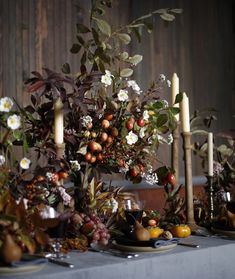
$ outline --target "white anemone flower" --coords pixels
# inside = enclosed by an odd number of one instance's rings
[[[150,116],[149,117],[149,113],[146,109],[143,113],[143,119],[147,121],[148,120]]]
[[[8,112],[12,109],[13,105],[13,101],[8,97],[4,97],[0,99],[0,111],[3,112]]]
[[[164,82],[166,80],[166,76],[164,74],[160,74],[159,76],[159,80],[162,82]]]
[[[2,166],[5,162],[5,157],[2,155],[0,155],[0,166]]]
[[[105,84],[105,86],[108,86],[112,84],[112,76],[113,76],[110,71],[106,70],[105,71],[105,75],[102,75],[101,78],[101,82]]]
[[[131,130],[126,137],[127,143],[127,144],[131,145],[136,143],[138,141],[138,137],[135,133],[134,134]]]
[[[83,127],[87,127],[88,125],[92,123],[92,119],[91,116],[87,115],[88,116],[83,116],[82,119],[82,125]]]
[[[9,128],[13,130],[18,129],[21,125],[21,117],[15,114],[10,116],[9,116],[7,120],[7,124]]]
[[[74,171],[78,171],[82,168],[81,167],[78,161],[76,160],[72,160],[70,161],[71,165],[71,169]]]
[[[118,100],[123,102],[128,100],[128,91],[126,90],[121,89],[118,94]]]
[[[20,165],[21,168],[26,170],[27,168],[28,170],[31,162],[28,158],[24,157],[22,160],[21,158]]]
[[[147,128],[148,127],[142,127],[139,132],[139,136],[140,138],[144,138],[145,136],[145,132]]]
[[[135,80],[131,80],[127,81],[127,86],[132,88],[137,94],[140,94],[141,92],[139,85],[137,84]]]

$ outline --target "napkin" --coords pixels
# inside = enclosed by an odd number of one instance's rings
[[[173,244],[176,244],[180,241],[176,238],[169,239],[157,238],[151,238],[150,240],[146,241],[140,241],[128,238],[123,237],[119,237],[115,239],[117,243],[117,244],[131,246],[148,247],[152,247],[156,248]]]

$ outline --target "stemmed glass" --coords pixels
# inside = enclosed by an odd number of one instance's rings
[[[68,256],[60,251],[62,246],[60,242],[63,237],[64,237],[66,230],[67,225],[68,223],[68,219],[62,219],[64,220],[59,220],[59,222],[57,226],[53,227],[48,229],[48,233],[50,237],[52,240],[52,244],[53,252],[52,257],[55,258],[65,258]]]
[[[136,203],[135,205],[131,199],[126,199],[124,205],[124,211],[127,223],[128,223],[130,227],[130,231],[129,232],[130,236],[133,234],[134,230],[134,225],[136,221],[140,222],[141,224],[143,213],[143,209],[136,205]]]

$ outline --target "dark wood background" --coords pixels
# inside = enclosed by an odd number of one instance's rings
[[[106,17],[114,28],[129,22],[133,19],[155,9],[168,7],[177,8],[183,8],[183,14],[178,16],[174,22],[168,26],[156,16],[154,20],[154,29],[152,34],[144,34],[142,45],[134,41],[130,49],[131,53],[138,53],[144,56],[143,63],[136,67],[135,79],[145,89],[151,81],[157,78],[159,74],[163,73],[170,79],[173,73],[177,73],[180,79],[180,90],[186,92],[190,99],[190,109],[192,114],[195,109],[202,109],[208,107],[213,107],[219,110],[218,119],[213,131],[225,131],[234,127],[235,104],[234,81],[234,71],[235,53],[234,48],[235,26],[235,1],[230,0],[113,0],[113,8]],[[0,96],[13,96],[23,105],[28,104],[29,96],[24,90],[23,81],[30,76],[30,72],[34,70],[41,71],[42,67],[47,67],[60,72],[62,63],[69,62],[74,73],[79,69],[79,57],[70,53],[69,50],[76,38],[76,22],[86,22],[86,16],[89,10],[89,1],[81,0],[0,0]],[[159,153],[169,160],[170,152],[169,148],[165,148]],[[199,163],[194,161],[194,174],[201,174]],[[170,90],[165,92],[164,98],[169,99]]]

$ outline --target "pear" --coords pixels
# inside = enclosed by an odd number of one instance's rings
[[[148,230],[144,228],[140,222],[136,220],[134,226],[134,235],[137,240],[142,241],[148,241],[150,238],[150,234]]]
[[[0,249],[0,256],[5,263],[11,263],[12,261],[16,261],[20,260],[22,256],[22,252],[21,248],[17,245],[10,234],[6,234],[5,238],[2,245]]]

